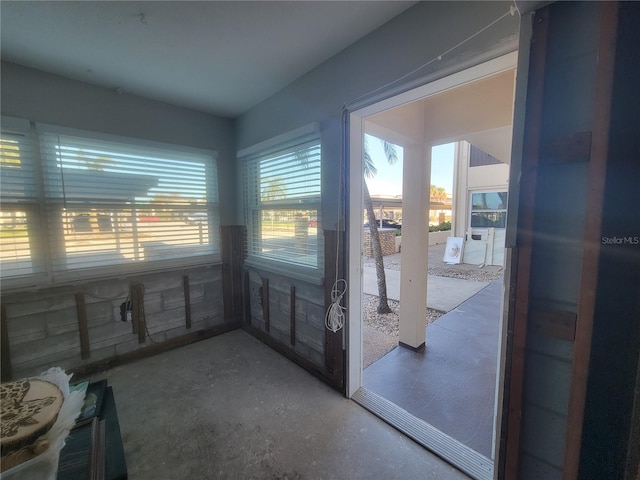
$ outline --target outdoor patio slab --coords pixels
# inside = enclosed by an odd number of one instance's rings
[[[399,406],[414,416],[420,418],[446,434],[487,457],[491,456],[494,409],[494,403],[502,288],[502,279],[494,282],[458,307],[438,319],[427,328],[425,350],[417,353],[399,346],[364,371],[364,387]]]
[[[427,282],[427,307],[445,312],[449,312],[480,291],[488,285],[488,282],[480,282],[461,279],[429,275]],[[387,288],[387,295],[390,300],[400,301],[400,276],[401,272],[397,270],[385,269],[385,273]],[[370,295],[378,295],[377,282],[375,268],[363,266],[363,293]]]

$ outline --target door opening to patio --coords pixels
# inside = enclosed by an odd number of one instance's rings
[[[495,443],[497,398],[502,331],[504,250],[515,77],[516,53],[512,53],[351,113],[351,172],[361,172],[364,158],[383,168],[383,183],[370,176],[367,181],[381,240],[387,295],[392,314],[377,314],[380,294],[376,271],[368,215],[363,220],[365,186],[355,173],[351,175],[349,263],[350,287],[349,361],[348,395],[370,410],[476,478],[492,478]],[[397,175],[402,178],[400,190],[389,182]],[[387,163],[396,154],[394,170],[387,174]],[[402,225],[387,224],[382,220],[393,220]]]

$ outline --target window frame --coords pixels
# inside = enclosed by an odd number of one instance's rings
[[[37,136],[32,122],[26,119],[2,115],[0,118],[1,122],[1,134],[18,135],[24,137],[24,142],[29,153],[27,158],[31,165],[30,179],[34,190],[33,195],[8,201],[1,201],[0,206],[1,212],[14,211],[24,211],[29,247],[29,256],[32,272],[27,274],[1,277],[3,291],[16,287],[47,284],[50,273],[48,263],[49,253],[47,243],[44,239],[44,226],[43,222],[44,216],[42,204],[42,177],[40,173],[40,160]]]
[[[237,157],[242,166],[243,202],[244,213],[247,230],[247,257],[245,262],[247,266],[265,270],[321,286],[324,281],[324,235],[321,229],[322,219],[322,145],[320,130],[318,123],[313,123],[294,130],[238,151]],[[261,161],[268,160],[279,152],[289,150],[294,151],[296,147],[309,148],[310,144],[319,148],[318,174],[319,190],[317,194],[306,199],[301,203],[299,198],[294,197],[274,200],[267,203],[261,202],[259,174],[255,174],[256,165]],[[263,211],[304,211],[307,210],[316,210],[317,246],[315,253],[315,266],[298,262],[286,261],[272,256],[259,254],[262,234],[260,222],[257,218]]]
[[[469,191],[469,206],[468,225],[468,229],[476,231],[486,231],[490,228],[493,228],[502,230],[506,230],[506,225],[508,209],[508,203],[504,209],[488,209],[480,210],[474,209],[473,202],[473,194],[499,193],[497,194],[504,193],[508,199],[508,189],[503,189],[497,188],[495,189],[485,189],[475,190]],[[472,226],[473,212],[489,212],[504,213],[505,225],[504,227],[476,227]]]
[[[38,245],[31,249],[31,259],[35,271],[31,274],[2,277],[3,289],[11,290],[27,287],[43,288],[73,284],[80,281],[95,280],[104,280],[139,274],[154,273],[160,271],[181,270],[221,263],[220,218],[217,158],[217,152],[211,150],[126,137],[76,129],[41,123],[32,123],[26,120],[2,116],[2,131],[11,132],[17,120],[23,127],[28,125],[34,152],[36,167],[35,175],[38,183],[38,199],[31,207],[28,221],[30,238],[32,225],[41,233],[33,239]],[[192,255],[167,259],[141,260],[129,263],[120,263],[74,268],[61,268],[67,260],[66,246],[62,227],[62,213],[66,207],[63,200],[53,201],[46,193],[46,176],[47,162],[52,162],[41,149],[46,134],[57,134],[85,139],[89,141],[108,142],[114,143],[123,148],[159,150],[169,154],[194,154],[202,156],[207,174],[206,178],[207,198],[203,208],[207,213],[209,231],[207,244],[212,251],[199,255]],[[95,208],[95,204],[87,203],[87,208]],[[157,206],[173,207],[168,203]],[[15,205],[7,205],[10,209],[15,209]],[[2,211],[8,210],[3,204]],[[53,212],[55,220],[51,218]]]

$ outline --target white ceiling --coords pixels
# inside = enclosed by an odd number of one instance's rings
[[[1,0],[1,55],[4,60],[94,84],[223,116],[234,117],[246,111],[417,2],[391,1],[240,1],[218,2],[167,1],[31,2]]]
[[[515,85],[515,69],[511,69],[473,81],[413,102],[366,117],[366,132],[395,143],[406,143],[438,145],[461,140],[467,141],[505,163],[510,164],[514,89]]]

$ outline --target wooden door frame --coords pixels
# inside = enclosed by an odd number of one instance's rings
[[[503,422],[496,478],[518,478],[521,440],[525,352],[530,311],[529,296],[537,174],[540,152],[540,135],[543,110],[549,17],[550,6],[536,12],[533,27],[528,78],[526,110],[526,123],[521,170],[516,244],[508,254],[514,263],[510,278],[516,282],[508,289],[507,349],[505,375]],[[587,206],[589,213],[584,225],[582,265],[574,345],[563,471],[563,480],[577,479],[579,469],[581,442],[584,417],[598,273],[602,216],[608,150],[610,117],[617,25],[617,2],[601,2],[598,47],[600,53],[596,77],[594,101],[594,116],[590,140]]]
[[[505,280],[505,318],[506,330],[504,344],[506,350],[504,367],[503,402],[501,417],[499,446],[494,478],[518,479],[520,449],[524,372],[533,236],[535,197],[537,178],[537,164],[539,155],[548,29],[548,8],[528,17],[532,24],[521,21],[521,56],[526,41],[530,40],[526,68],[519,72],[516,88],[524,90],[522,104],[516,104],[515,114],[522,123],[514,126],[514,139],[517,131],[522,139],[521,151],[517,151],[517,144],[513,146],[513,155],[521,155],[519,169],[513,169],[514,163],[512,155],[512,170],[510,178],[510,225],[507,241],[511,246],[506,248],[507,268],[508,276]],[[529,28],[529,38],[522,38],[522,32],[525,25]]]

